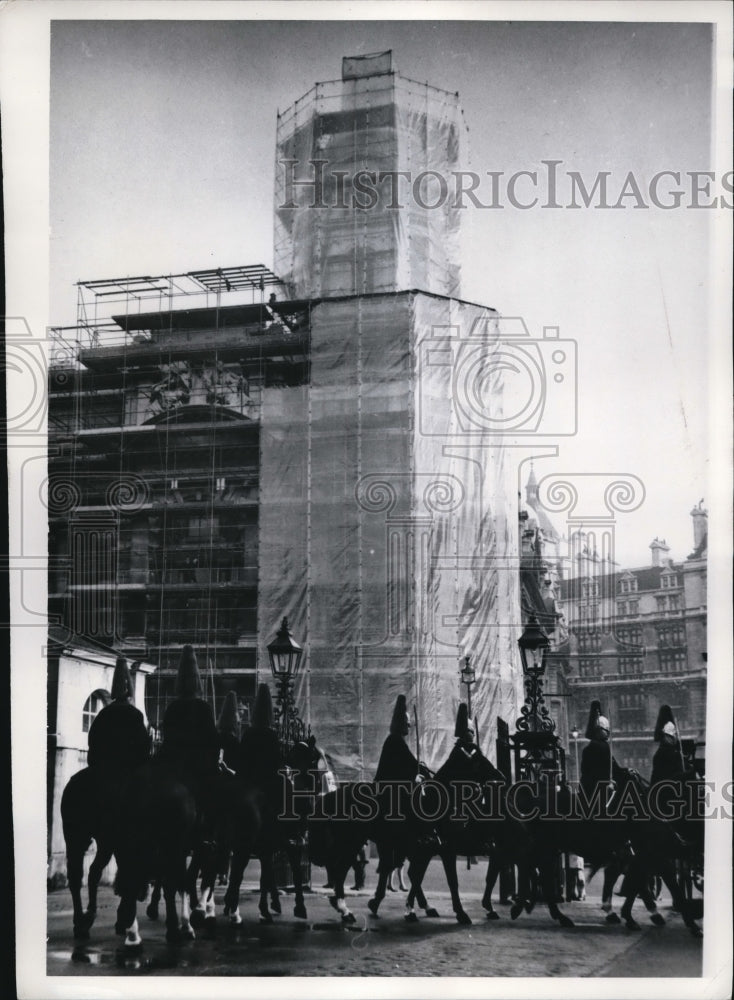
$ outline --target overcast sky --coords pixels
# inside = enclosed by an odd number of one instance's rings
[[[147,273],[154,274],[247,263],[271,264],[275,117],[318,81],[339,78],[342,56],[392,49],[397,69],[406,76],[459,93],[469,131],[472,169],[478,172],[540,170],[544,159],[562,160],[559,172],[578,171],[591,186],[598,171],[610,171],[610,202],[615,202],[630,170],[649,204],[648,185],[657,172],[711,171],[712,30],[704,24],[437,22],[52,22],[51,26],[51,318],[58,325],[75,322],[76,280]],[[653,535],[666,538],[676,559],[692,551],[691,507],[707,494],[708,367],[711,355],[709,211],[691,209],[690,182],[679,209],[636,209],[630,197],[619,210],[518,208],[466,210],[471,236],[463,260],[463,298],[492,305],[505,315],[523,317],[535,337],[549,324],[579,344],[579,433],[560,442],[559,458],[536,462],[536,472],[627,472],[643,479],[648,497],[639,512],[619,516],[617,555],[624,565],[645,565]]]

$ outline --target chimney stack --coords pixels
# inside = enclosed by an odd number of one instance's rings
[[[652,565],[655,567],[663,565],[663,563],[667,561],[667,554],[670,550],[664,539],[661,540],[656,537],[649,546],[652,552]]]
[[[693,520],[694,540],[694,549],[698,548],[707,534],[707,518],[708,512],[703,507],[703,498],[698,505],[692,509],[690,513]]]

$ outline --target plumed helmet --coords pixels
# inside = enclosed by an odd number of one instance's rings
[[[114,701],[123,701],[132,698],[134,694],[134,689],[131,675],[127,661],[123,656],[118,656],[116,661],[111,688],[111,696]]]
[[[390,734],[395,735],[405,735],[406,731],[406,725],[407,705],[405,696],[401,694],[397,696],[390,724]]]
[[[593,739],[598,727],[605,728],[608,732],[610,728],[608,719],[602,715],[601,701],[597,700],[593,700],[590,707],[590,711],[585,734],[586,739]]]
[[[237,696],[235,691],[231,690],[227,694],[224,701],[217,725],[218,731],[222,734],[233,735],[238,741],[240,738],[240,727]]]
[[[201,697],[203,693],[203,686],[195,653],[191,645],[185,645],[183,648],[177,676],[175,692],[178,697],[187,698]]]
[[[672,735],[677,735],[673,713],[671,707],[667,704],[661,704],[655,726],[653,738],[655,742],[659,742],[663,734]],[[672,726],[673,732],[669,732],[665,727],[669,724]]]
[[[271,694],[269,686],[262,682],[258,687],[254,704],[251,715],[251,728],[266,729],[273,727],[273,707]]]
[[[475,733],[475,728],[473,720],[469,717],[468,710],[468,706],[464,703],[460,703],[457,714],[455,729],[455,737],[460,738],[465,738],[470,731],[473,737]]]

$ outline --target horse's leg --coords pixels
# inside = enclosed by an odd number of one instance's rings
[[[616,862],[612,862],[604,868],[604,873],[601,908],[606,915],[605,920],[607,924],[620,924],[620,919],[613,910],[614,887],[620,874],[620,865]],[[626,915],[623,907],[623,917]]]
[[[456,861],[456,853],[448,850],[444,848],[439,852],[446,876],[451,895],[453,909],[459,924],[468,925],[472,923],[471,919],[463,909],[459,895],[457,870]]]
[[[502,868],[498,860],[495,851],[490,853],[485,883],[485,889],[482,901],[482,905],[487,912],[487,919],[494,920],[499,919],[499,914],[494,910],[492,902],[492,893]]]
[[[700,937],[704,934],[691,915],[690,908],[677,880],[674,867],[670,862],[660,863],[660,869],[659,873],[665,885],[670,893],[674,909],[680,913],[686,926],[694,936]]]
[[[531,884],[532,879],[531,874],[535,868],[527,859],[517,864],[517,889],[515,900],[511,906],[510,915],[513,920],[517,919],[524,909],[529,913],[534,906],[536,890]]]
[[[644,877],[638,889],[638,893],[650,915],[651,921],[657,926],[663,926],[666,921],[662,914],[658,911],[655,896],[650,882]]]
[[[330,870],[330,874],[333,880],[334,895],[329,897],[329,903],[340,915],[343,924],[352,924],[356,922],[356,918],[346,904],[345,881],[355,855],[355,851],[350,850],[346,856],[339,856]]]
[[[97,892],[99,883],[104,870],[110,862],[113,852],[111,847],[106,846],[102,848],[98,845],[97,851],[89,870],[88,881],[88,904],[86,914],[87,927],[91,927],[95,920],[97,907]]]
[[[555,898],[554,872],[555,862],[555,857],[545,858],[540,867],[541,881],[542,887],[549,913],[553,919],[559,922],[561,926],[570,928],[575,926],[574,922],[569,917],[562,913]]]
[[[177,890],[175,881],[169,873],[165,873],[162,880],[162,889],[166,910],[166,941],[170,944],[176,944],[180,942],[183,934],[193,938],[194,932],[190,925],[190,912],[187,898],[184,895],[184,904],[182,910],[182,922],[179,927],[176,899]]]
[[[422,883],[431,857],[424,852],[409,858],[408,877],[411,885],[405,903],[406,908],[405,919],[409,922],[417,922],[417,917],[414,910],[414,904],[417,899],[419,904],[426,912],[426,916],[438,916],[438,912],[433,908],[429,908],[424,894],[422,890]]]
[[[259,910],[261,917],[261,922],[266,923],[272,923],[272,917],[268,905],[268,896],[271,891],[274,884],[274,875],[273,856],[270,850],[265,849],[260,852],[261,873],[260,884],[260,891]]]
[[[75,938],[82,940],[89,938],[89,928],[91,924],[83,908],[81,889],[83,877],[83,861],[86,850],[91,841],[85,838],[75,839],[67,838],[66,850],[68,887],[72,898],[73,908],[73,932]]]
[[[423,909],[426,916],[432,918],[439,916],[438,910],[434,906],[429,906],[425,895],[423,891],[422,885],[425,874],[430,858],[428,858],[424,869],[419,878],[416,874],[417,884],[413,883],[413,874],[415,870],[413,866],[413,862],[409,860],[407,873],[409,882],[411,883],[410,888],[414,893],[416,901],[421,909]]]
[[[139,933],[136,911],[136,901],[134,893],[130,894],[127,893],[121,897],[117,912],[117,926],[121,928],[125,938],[123,947],[128,951],[133,951],[142,947],[142,940]]]
[[[162,887],[159,879],[154,882],[150,902],[146,909],[146,914],[150,920],[157,920],[159,916],[159,905],[161,897]]]
[[[229,917],[231,925],[238,925],[243,922],[239,911],[239,900],[240,890],[245,870],[250,857],[250,845],[235,847],[233,852],[228,883],[224,899],[224,914]]]
[[[368,902],[368,908],[373,917],[378,917],[378,911],[380,904],[385,896],[388,882],[391,872],[384,869],[383,865],[378,863],[378,880],[373,897]],[[378,845],[378,855],[380,853]]]
[[[306,919],[307,915],[303,891],[303,884],[301,864],[301,850],[300,845],[288,842],[286,849],[291,869],[293,874],[295,893],[294,915],[299,918]]]
[[[204,882],[206,877],[204,869],[206,862],[206,854],[197,846],[193,852],[186,871],[185,893],[188,898],[188,905],[190,909],[190,925],[195,929],[199,929],[204,925],[205,917],[205,911],[203,903],[199,895],[197,881],[201,874],[202,880],[202,895],[204,895]]]

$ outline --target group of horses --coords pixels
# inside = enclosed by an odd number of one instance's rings
[[[75,939],[87,938],[96,914],[97,887],[103,870],[114,855],[117,866],[115,889],[119,899],[115,929],[129,950],[142,945],[136,907],[156,888],[146,914],[155,919],[161,893],[165,902],[167,942],[193,939],[197,928],[216,923],[214,892],[218,874],[228,871],[223,914],[232,925],[241,924],[240,891],[247,863],[256,856],[261,864],[259,911],[261,921],[270,922],[280,906],[274,871],[276,853],[287,852],[294,880],[294,916],[307,919],[301,861],[306,848],[312,864],[325,868],[334,893],[328,898],[344,925],[356,922],[346,900],[345,880],[366,841],[375,843],[380,860],[378,883],[366,906],[376,919],[395,859],[407,859],[410,887],[406,901],[406,920],[417,921],[416,905],[430,918],[438,915],[421,888],[431,858],[438,856],[443,864],[455,917],[460,924],[472,924],[461,902],[457,869],[458,856],[489,856],[483,904],[488,919],[498,919],[491,898],[500,871],[514,865],[518,878],[511,915],[514,920],[542,898],[552,918],[565,928],[575,924],[558,906],[554,879],[560,854],[580,854],[593,869],[605,871],[604,905],[607,922],[621,922],[611,908],[612,889],[622,872],[626,875],[622,917],[628,928],[637,928],[631,908],[639,895],[655,923],[664,923],[648,884],[659,875],[690,932],[700,936],[695,909],[679,879],[679,865],[703,850],[703,820],[685,820],[684,827],[652,816],[632,820],[595,817],[567,820],[568,809],[533,810],[533,789],[522,790],[527,799],[521,812],[505,807],[513,787],[476,747],[472,753],[456,753],[418,789],[420,809],[410,795],[408,809],[393,815],[381,789],[375,789],[373,810],[365,809],[365,783],[346,783],[327,793],[317,792],[315,759],[290,759],[282,810],[273,809],[260,792],[223,773],[212,779],[210,829],[203,831],[191,787],[174,770],[154,758],[127,776],[111,782],[87,767],[73,776],[64,790],[61,806]],[[475,790],[471,808],[445,810],[440,807],[458,788]],[[97,851],[89,869],[87,909],[82,902],[83,861],[93,840]],[[561,796],[574,796],[564,785]]]

